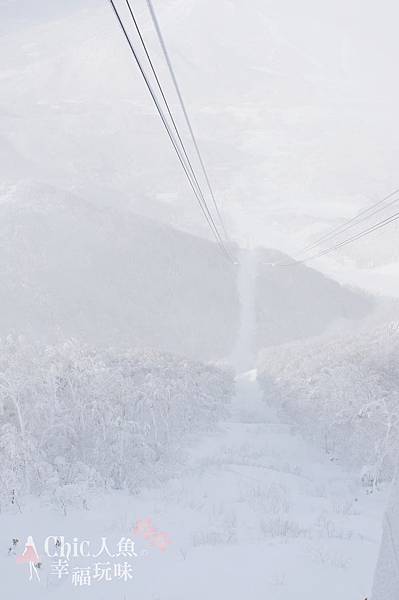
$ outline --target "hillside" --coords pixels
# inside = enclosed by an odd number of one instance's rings
[[[243,600],[399,600],[399,245],[398,120],[399,84],[397,72],[399,3],[395,2],[264,0],[0,0],[0,581],[6,600]]]
[[[255,304],[256,308],[256,341],[258,349],[298,339],[319,335],[331,326],[344,320],[349,321],[363,318],[373,309],[375,302],[371,297],[359,291],[343,286],[314,269],[302,264],[287,267],[278,265],[293,262],[290,257],[274,250],[261,249],[258,254],[258,272],[256,280]]]
[[[122,347],[149,347],[203,360],[229,358],[238,335],[241,303],[237,282],[238,267],[227,262],[215,244],[135,214],[114,202],[114,208],[98,206],[75,195],[40,184],[21,184],[6,189],[0,197],[0,272],[2,283],[0,294],[2,309],[0,317],[0,335],[25,333],[35,338],[52,341],[65,337],[76,337],[91,344]],[[364,316],[373,304],[363,295],[343,287],[306,266],[290,269],[277,269],[264,264],[277,256],[276,251],[259,251],[256,265],[255,305],[257,349],[320,333],[340,319]]]
[[[235,283],[235,267],[226,261],[215,244],[156,223],[125,210],[98,208],[79,197],[42,185],[21,185],[0,196],[0,251],[1,301],[0,336],[12,332],[28,334],[34,338],[49,340],[73,336],[92,344],[121,347],[150,347],[196,358],[210,359],[228,355],[236,335],[239,309]]]
[[[297,425],[302,434],[316,442],[333,460],[338,460],[347,466],[357,468],[365,486],[373,488],[382,480],[391,478],[397,461],[398,443],[397,433],[398,421],[398,381],[396,365],[399,357],[399,331],[397,321],[372,327],[369,323],[357,332],[327,335],[283,345],[278,348],[266,349],[260,355],[258,365],[259,380],[266,400],[274,405]]]

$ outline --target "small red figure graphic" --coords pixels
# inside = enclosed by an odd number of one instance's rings
[[[28,538],[25,544],[25,548],[22,554],[16,558],[18,564],[29,563],[30,573],[29,581],[33,580],[33,574],[34,572],[39,582],[40,578],[38,571],[38,565],[40,564],[40,560],[32,536],[28,536]]]

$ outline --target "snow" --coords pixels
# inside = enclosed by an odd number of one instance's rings
[[[299,264],[292,265],[292,258],[275,250],[259,248],[258,253],[258,263],[255,294],[256,312],[256,341],[258,350],[267,347],[276,346],[286,342],[317,336],[337,326],[350,330],[356,322],[370,314],[378,305],[373,297],[358,289],[342,285],[307,265]]]
[[[254,600],[270,597],[276,600],[287,600],[292,597],[352,600],[369,594],[379,541],[382,497],[365,495],[355,478],[293,433],[289,425],[277,419],[272,408],[264,405],[253,371],[237,377],[237,393],[228,418],[210,435],[194,436],[180,461],[178,472],[169,482],[146,489],[134,496],[114,493],[97,499],[86,513],[72,511],[66,517],[49,507],[29,506],[20,514],[0,516],[0,546],[5,549],[13,536],[23,540],[31,534],[36,542],[50,535],[77,536],[81,539],[99,540],[101,536],[116,539],[131,532],[137,520],[150,517],[159,529],[168,533],[172,542],[163,553],[141,539],[136,539],[140,554],[135,563],[133,580],[110,591],[103,584],[83,589],[71,589],[71,582],[66,580],[56,587],[49,572],[48,559],[41,570],[42,582],[36,586],[27,581],[27,566],[15,565],[15,556],[1,556],[0,561],[3,585],[18,597],[45,598],[96,598],[121,598],[136,595],[144,599],[181,600],[187,598],[222,597],[238,599],[249,593]]]
[[[380,541],[382,515],[386,495],[382,490],[371,495],[363,486],[357,473],[324,452],[322,447],[305,440],[298,428],[284,418],[274,397],[265,395],[259,384],[256,370],[244,371],[253,358],[253,340],[255,317],[254,293],[259,254],[254,251],[243,251],[239,274],[239,287],[242,319],[236,351],[232,356],[238,370],[233,401],[226,408],[227,376],[217,369],[158,354],[119,355],[89,352],[78,346],[46,350],[45,356],[56,355],[62,380],[69,373],[75,393],[63,400],[62,385],[58,402],[92,402],[99,408],[86,423],[75,407],[66,421],[84,443],[80,448],[71,438],[71,452],[63,452],[68,462],[70,454],[87,463],[108,478],[118,465],[132,491],[90,487],[80,496],[73,485],[59,485],[53,497],[47,493],[49,479],[38,499],[16,495],[0,515],[0,570],[4,587],[21,597],[44,598],[124,598],[135,594],[145,600],[218,597],[241,598],[251,590],[251,598],[285,600],[296,596],[309,599],[364,598],[369,594]],[[103,536],[113,548],[122,537],[132,536],[138,555],[132,559],[133,577],[130,581],[94,582],[89,587],[72,585],[72,568],[94,566],[94,558],[70,559],[70,573],[59,581],[52,573],[54,561],[43,553],[44,541],[48,536],[63,536],[67,539],[87,540],[97,549]],[[126,425],[132,420],[143,424],[149,444],[155,433],[159,442],[168,433],[177,440],[171,453],[162,446],[163,460],[135,451],[121,456],[120,465],[116,453],[128,442]],[[19,360],[10,361],[11,352],[4,352],[3,371],[9,377],[18,374],[22,358],[35,354],[34,378],[22,380],[26,402],[30,396],[29,389],[40,395],[40,389],[55,373],[47,372],[39,344],[35,350],[20,339]],[[121,447],[117,440],[118,419],[111,415],[103,450],[95,441],[93,454],[89,441],[97,413],[118,413],[118,405],[129,399]],[[40,582],[28,580],[28,565],[15,562],[28,536],[33,536],[41,559]],[[155,532],[162,532],[171,542],[164,551],[134,530],[136,523],[150,519]],[[155,415],[158,427],[138,409],[142,394],[147,407],[156,399]],[[119,400],[118,372],[122,371],[132,380]],[[179,393],[182,368],[185,372],[187,397],[182,404]],[[169,388],[173,407],[170,415],[163,414]],[[60,433],[51,452],[45,452],[49,460],[66,436]],[[142,372],[151,374],[151,389],[143,385]],[[55,461],[53,469],[63,475],[65,465]],[[19,391],[19,407],[28,407]],[[15,371],[4,369],[7,359]],[[12,539],[20,540],[13,550]],[[84,424],[84,436],[78,433]],[[47,416],[42,419],[44,432]],[[29,421],[30,431],[36,421]]]
[[[235,346],[234,345],[231,357],[231,362],[238,370],[251,367],[254,363],[256,352],[256,343],[255,334],[257,322],[257,318],[255,302],[255,292],[257,280],[258,263],[255,250],[253,249],[249,249],[238,253],[239,268],[237,278],[237,288],[240,301],[240,324]]]
[[[373,487],[390,480],[395,472],[399,448],[397,439],[398,405],[396,367],[399,348],[399,342],[397,321],[377,324],[371,320],[358,324],[358,329],[351,332],[343,331],[288,344],[261,352],[258,359],[260,383],[266,397],[278,405],[282,413],[299,427],[302,434],[311,439],[334,460],[339,460],[352,468],[357,468],[364,485]]]
[[[75,194],[68,193],[47,185],[21,183],[15,186],[6,186],[0,197],[0,249],[1,297],[0,335],[5,336],[12,332],[50,343],[73,337],[100,348],[111,346],[124,349],[144,347],[204,360],[218,359],[229,354],[235,339],[239,318],[239,306],[235,283],[235,266],[228,263],[215,244],[131,212],[116,201],[113,206],[102,207]]]
[[[0,509],[8,510],[12,504],[19,505],[27,494],[34,494],[46,502],[54,502],[66,515],[71,507],[86,507],[94,490],[127,489],[132,493],[154,477],[167,477],[170,472],[170,457],[178,453],[188,432],[207,430],[223,415],[232,392],[231,373],[226,370],[159,353],[138,351],[121,354],[114,351],[102,352],[88,348],[73,340],[56,346],[33,345],[22,339],[15,340],[11,336],[0,343],[1,392],[0,417],[0,448],[3,460],[0,466]]]
[[[289,270],[275,265],[301,255],[301,247],[397,188],[398,122],[396,117],[399,92],[396,74],[398,6],[391,0],[382,9],[359,0],[322,3],[316,1],[154,0],[164,34],[239,266],[227,264],[213,242],[106,2],[75,0],[0,0],[0,453],[0,588],[8,598],[68,598],[169,600],[214,598],[370,600],[374,567],[380,550],[372,600],[397,600],[398,482],[388,489],[397,459],[397,303],[370,294],[399,296],[398,254],[395,225],[331,255]],[[40,583],[28,580],[28,565],[16,561],[30,535],[43,554],[43,539],[49,535],[91,540],[95,546],[104,535],[114,545],[147,518],[173,542],[163,551],[149,538],[138,535],[133,580],[79,588],[50,576],[50,560],[43,560]],[[144,0],[134,5],[172,106],[175,101]],[[235,395],[229,406],[233,377],[229,365],[236,367]],[[387,496],[391,495],[386,516],[382,518]]]
[[[157,529],[168,534],[173,542],[164,552],[139,538],[132,582],[111,582],[113,598],[135,593],[148,600],[210,597],[214,594],[235,599],[245,594],[250,581],[254,589],[250,597],[287,600],[296,592],[300,597],[333,599],[338,590],[341,599],[366,596],[370,590],[380,539],[385,491],[368,494],[357,472],[348,471],[344,463],[331,462],[318,440],[306,441],[307,428],[293,429],[290,420],[280,414],[275,396],[265,405],[253,367],[259,347],[266,347],[276,364],[290,355],[286,345],[272,346],[294,339],[300,350],[318,343],[317,356],[323,361],[324,338],[299,341],[304,337],[346,327],[361,330],[363,319],[377,303],[363,294],[340,285],[304,265],[294,273],[270,267],[271,262],[285,257],[275,250],[236,249],[240,266],[227,267],[213,243],[158,223],[119,207],[96,207],[77,196],[49,186],[22,184],[3,187],[0,234],[3,252],[1,373],[9,388],[2,396],[1,433],[2,454],[6,457],[0,521],[0,570],[6,590],[36,598],[109,598],[111,592],[101,583],[82,589],[72,586],[70,579],[55,583],[50,560],[43,560],[40,583],[28,582],[27,565],[17,564],[13,553],[6,554],[13,539],[18,538],[17,555],[22,553],[24,541],[30,534],[41,549],[47,535],[91,540],[96,545],[104,535],[114,544],[123,536],[130,535],[137,520],[151,518]],[[229,373],[193,360],[217,358],[220,365],[233,364],[238,372],[235,398],[225,418]],[[28,465],[36,497],[28,497],[23,468]],[[386,368],[389,363],[379,341],[376,345],[376,362]],[[339,357],[340,340],[332,340],[332,356]],[[121,386],[120,373],[127,369],[127,381]],[[72,381],[71,395],[62,382]],[[150,377],[143,382],[140,372],[144,369]],[[23,440],[21,421],[28,423]]]
[[[253,346],[248,368],[254,364],[256,351],[264,347],[324,332],[338,320],[359,318],[368,314],[376,303],[361,292],[341,285],[304,265],[292,269],[274,268],[266,264],[272,260],[290,260],[275,250],[268,249],[249,251],[232,246],[233,255],[238,254],[245,269],[252,269],[252,282],[244,300],[242,320],[240,314],[241,272],[237,266],[228,263],[215,244],[136,213],[115,198],[112,204],[104,206],[77,193],[71,193],[43,183],[21,182],[14,185],[4,184],[0,189],[0,260],[1,290],[0,335],[20,334],[52,344],[64,338],[72,337],[99,348],[111,346],[124,349],[142,347],[173,353],[199,360],[220,360],[231,356],[235,345]],[[254,296],[253,324],[247,323],[246,308],[251,292]],[[247,339],[254,327],[256,334],[252,343]],[[256,266],[251,266],[251,254],[257,260]]]
[[[384,516],[384,529],[381,543],[381,547],[375,573],[372,596],[372,600],[394,600],[398,597],[399,589],[399,559],[398,550],[399,528],[399,509],[398,505],[399,489],[397,477],[393,482],[388,506]]]

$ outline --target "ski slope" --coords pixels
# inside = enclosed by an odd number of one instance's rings
[[[78,558],[69,565],[70,571],[59,580],[52,572],[54,560],[44,557],[39,580],[28,581],[27,565],[17,564],[15,555],[0,554],[0,569],[7,590],[13,590],[18,598],[28,596],[33,600],[84,598],[90,600],[122,600],[136,596],[144,600],[201,600],[208,598],[291,600],[295,597],[308,600],[363,600],[370,592],[380,538],[385,494],[367,495],[357,474],[349,473],[339,464],[305,441],[291,425],[277,418],[277,407],[269,405],[262,397],[255,370],[240,372],[240,366],[248,364],[253,354],[252,340],[255,332],[254,283],[258,267],[255,251],[242,256],[239,278],[241,318],[237,347],[232,356],[238,370],[235,395],[226,417],[213,432],[190,435],[170,470],[172,477],[154,480],[152,485],[130,496],[121,492],[93,496],[85,510],[61,511],[32,502],[13,514],[0,515],[0,548],[9,548],[12,538],[19,538],[15,554],[20,554],[25,539],[31,534],[41,548],[46,536],[63,536],[67,539],[87,540],[96,545],[103,536],[115,546],[119,538],[131,536],[136,545],[132,576],[128,581],[96,581],[84,586],[72,584],[73,569],[95,564],[94,558]],[[155,534],[147,537],[134,529],[136,524],[150,521]],[[153,543],[157,533],[166,534],[168,542],[163,550]],[[114,559],[101,557],[106,564]]]
[[[20,514],[0,516],[1,545],[0,568],[6,590],[13,590],[15,599],[28,596],[33,600],[56,597],[60,600],[73,598],[120,599],[138,597],[144,600],[201,600],[208,598],[291,600],[295,597],[310,600],[363,600],[370,591],[378,548],[383,497],[365,495],[356,479],[303,441],[288,425],[277,421],[273,409],[261,401],[254,370],[237,377],[237,393],[228,419],[220,424],[217,432],[192,440],[185,456],[181,456],[176,476],[166,484],[155,486],[131,497],[115,494],[97,499],[87,511],[73,512],[65,517],[51,509],[31,507]],[[138,557],[134,559],[134,577],[126,583],[100,582],[85,587],[73,586],[69,577],[58,580],[50,574],[51,565],[45,562],[41,570],[41,582],[28,582],[27,565],[16,565],[15,556],[6,556],[4,551],[12,537],[32,535],[37,542],[49,535],[77,536],[94,542],[104,536],[111,540],[132,534],[134,523],[148,517],[159,531],[167,532],[171,542],[163,552],[140,536],[134,536]]]

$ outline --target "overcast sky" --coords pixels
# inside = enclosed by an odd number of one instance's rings
[[[399,139],[397,59],[399,55],[398,4],[393,1],[336,0],[328,3],[317,0],[157,0],[155,4],[185,97],[221,205],[234,236],[245,239],[250,231],[257,242],[291,250],[331,220],[346,217],[399,186],[397,171]],[[204,235],[206,231],[146,92],[106,0],[0,0],[0,57],[2,126],[0,130],[0,174],[4,182],[26,177],[79,192],[100,202],[100,196],[132,202],[136,210],[149,212],[154,216],[169,213],[171,223]],[[140,22],[168,90],[167,75],[147,12],[145,0],[136,3]]]

